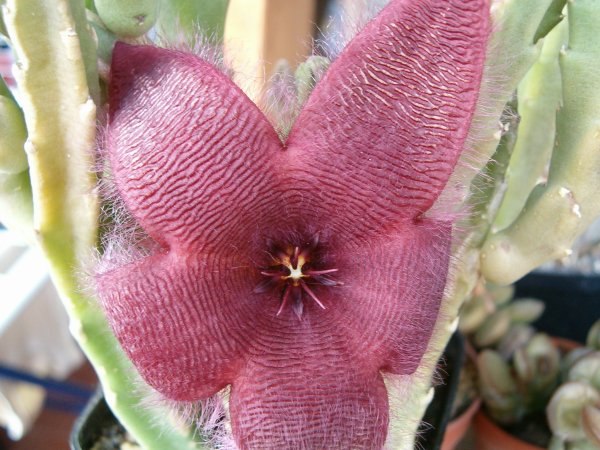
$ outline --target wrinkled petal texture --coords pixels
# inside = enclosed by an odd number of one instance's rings
[[[116,186],[131,213],[152,238],[167,247],[200,250],[208,245],[212,249],[230,246],[232,252],[243,251],[238,247],[250,241],[249,234],[253,232],[261,218],[274,216],[281,203],[272,195],[277,184],[273,157],[282,148],[279,138],[264,116],[225,75],[194,55],[146,46],[134,47],[117,42],[113,55],[110,89],[110,124],[107,136],[107,144]]]
[[[231,385],[230,410],[234,441],[243,449],[382,448],[388,428],[388,398],[381,374],[409,374],[415,371],[428,344],[439,309],[449,267],[452,224],[424,216],[444,187],[461,152],[476,103],[488,31],[488,9],[485,0],[394,0],[348,45],[313,92],[284,145],[264,116],[225,75],[195,56],[172,50],[116,44],[111,71],[109,123],[106,144],[115,185],[130,214],[161,247],[151,256],[97,275],[97,293],[117,338],[145,380],[168,398],[187,401],[202,400]],[[280,292],[254,290],[261,281],[260,269],[269,263],[267,240],[295,239],[308,233],[321,235],[326,267],[336,267],[337,286],[309,285],[327,309],[305,300],[302,321],[288,308],[278,315]]]
[[[252,291],[254,275],[247,266],[239,266],[240,261],[218,255],[191,257],[171,253],[159,254],[99,276],[97,280],[101,294],[100,299],[116,335],[128,355],[146,381],[169,399],[191,401],[210,397],[233,381],[245,359],[247,343],[252,333],[252,316],[261,310],[252,307],[253,298],[247,294]]]
[[[294,157],[292,175],[295,184],[306,192],[305,201],[336,213],[328,215],[329,226],[339,232],[378,234],[388,224],[416,217],[430,208],[445,185],[462,150],[476,104],[485,53],[489,11],[484,0],[457,1],[402,0],[392,2],[349,44],[316,87],[297,120],[288,140],[288,148]]]

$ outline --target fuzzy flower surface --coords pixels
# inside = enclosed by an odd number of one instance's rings
[[[153,254],[96,274],[98,296],[121,345],[147,383],[169,399],[190,402],[204,400],[230,386],[229,413],[235,445],[243,449],[379,449],[385,445],[390,416],[384,376],[414,373],[427,347],[442,299],[449,267],[452,221],[446,216],[427,213],[444,188],[462,150],[476,105],[488,31],[488,7],[484,0],[394,0],[350,42],[317,85],[299,115],[286,141],[282,142],[265,116],[223,73],[196,56],[179,51],[118,43],[114,50],[109,91],[110,104],[106,146],[116,188],[131,216],[158,245]]]

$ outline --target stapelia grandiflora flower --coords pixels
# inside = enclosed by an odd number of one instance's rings
[[[476,104],[488,32],[488,8],[485,0],[393,0],[343,50],[311,94],[284,143],[259,109],[221,72],[193,54],[147,46],[117,45],[114,50],[109,91],[110,102],[106,146],[116,188],[131,216],[158,245],[153,254],[97,274],[97,293],[119,342],[148,384],[171,400],[194,402],[205,399],[230,386],[229,411],[234,442],[242,449],[382,448],[389,425],[388,396],[383,377],[414,373],[426,349],[441,301],[449,267],[452,216],[428,212],[444,188],[464,146]]]

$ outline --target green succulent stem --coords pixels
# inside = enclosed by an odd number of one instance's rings
[[[189,433],[179,431],[165,418],[167,409],[148,409],[141,405],[140,388],[143,384],[110,331],[102,313],[94,302],[83,295],[78,275],[84,271],[84,263],[95,249],[97,234],[98,208],[96,193],[96,178],[92,172],[96,125],[96,100],[99,94],[95,46],[86,21],[83,3],[76,0],[7,0],[4,17],[17,59],[16,77],[19,87],[28,135],[25,145],[31,181],[31,191],[27,190],[28,174],[18,174],[21,187],[12,189],[1,182],[3,193],[12,192],[12,198],[0,198],[14,208],[21,203],[26,211],[32,200],[33,235],[49,261],[51,274],[70,315],[72,332],[96,369],[103,385],[108,402],[117,416],[136,439],[147,449],[180,449],[199,448]]]
[[[562,78],[563,105],[558,112],[555,143],[547,184],[539,186],[533,191],[520,215],[509,227],[490,236],[482,249],[482,271],[487,279],[500,284],[506,284],[514,281],[545,261],[569,255],[574,241],[600,213],[600,198],[597,194],[600,188],[600,179],[597,175],[600,164],[600,154],[597,149],[600,143],[600,49],[594,37],[600,33],[600,6],[594,0],[576,0],[568,3],[569,37],[568,47],[561,52],[560,63]]]
[[[501,230],[509,226],[520,213],[534,187],[548,177],[545,172],[554,148],[554,138],[556,126],[556,113],[562,102],[561,76],[558,58],[559,53],[567,41],[568,25],[567,21],[563,21],[545,37],[540,57],[518,85],[518,113],[520,117],[519,131],[514,150],[507,168],[505,178],[506,189],[499,209],[494,219],[493,230]]]

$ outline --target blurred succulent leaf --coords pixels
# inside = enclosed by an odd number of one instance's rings
[[[593,352],[594,350],[590,348],[586,347],[578,347],[571,350],[565,355],[563,357],[561,361],[561,380],[568,381],[569,372],[575,363],[587,355]]]
[[[509,314],[506,310],[502,309],[496,311],[489,316],[479,328],[476,332],[473,338],[474,344],[479,348],[489,347],[497,343],[506,334],[510,327],[511,323]]]
[[[500,423],[507,424],[517,422],[522,416],[524,412],[522,403],[517,384],[513,378],[508,363],[496,352],[492,350],[486,349],[478,355],[476,362],[479,376],[479,385],[481,394],[487,410],[492,418]]]
[[[589,405],[585,407],[584,406],[582,419],[583,423],[583,429],[589,441],[594,445],[600,449],[600,410],[597,406],[593,405]]]
[[[462,333],[466,334],[470,334],[476,331],[486,320],[489,314],[489,308],[487,307],[485,299],[481,296],[473,296],[462,305],[459,318],[459,328]]]
[[[497,345],[497,350],[502,356],[507,361],[511,359],[516,351],[526,345],[535,334],[535,330],[530,325],[524,324],[513,324]]]
[[[560,352],[554,345],[548,336],[542,333],[536,333],[525,346],[516,351],[513,359],[515,371],[519,379],[523,382],[528,384],[530,389],[538,393],[542,393],[553,387],[556,383],[560,368]]]
[[[588,332],[586,342],[586,346],[596,350],[600,350],[600,320],[597,320],[592,326]]]
[[[565,443],[563,439],[557,436],[553,435],[548,445],[548,450],[566,450],[567,448]]]
[[[515,286],[512,284],[503,286],[495,285],[491,283],[486,283],[486,290],[491,296],[494,302],[497,306],[501,306],[507,304],[514,296],[515,290]]]
[[[585,381],[600,391],[600,351],[595,351],[584,356],[575,362],[569,371],[568,379],[572,381]]]
[[[566,443],[566,450],[598,450],[599,447],[595,445],[587,439],[584,439],[575,441],[571,442]]]
[[[586,382],[573,381],[564,384],[559,387],[554,394],[551,399],[546,410],[548,422],[553,433],[561,438],[565,440],[573,441],[583,439],[586,437],[583,427],[583,409],[589,405],[600,405],[600,393]]]
[[[531,298],[524,298],[522,299],[518,299],[510,303],[506,308],[512,322],[515,323],[531,323],[538,319],[543,314],[545,307],[544,302],[540,300]]]
[[[21,235],[28,243],[33,244],[35,241],[35,235],[33,229],[33,205],[31,185],[28,169],[18,174],[0,174],[0,222],[7,228]]]

